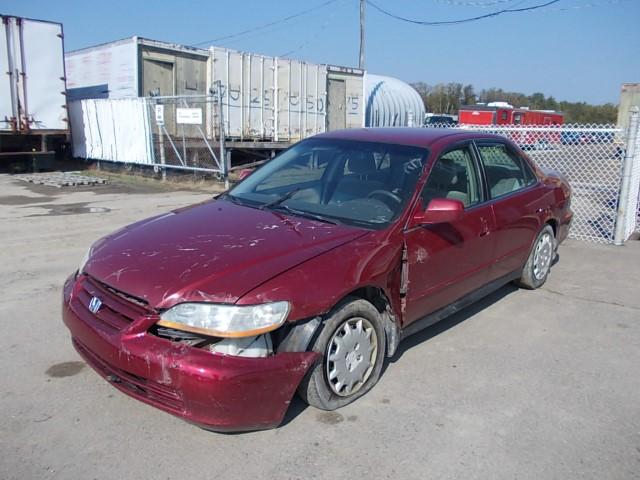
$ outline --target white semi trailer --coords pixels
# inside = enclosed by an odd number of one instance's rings
[[[52,164],[56,153],[62,154],[68,141],[69,129],[67,109],[64,61],[63,27],[60,23],[1,15],[2,27],[0,34],[0,166],[7,168],[20,165],[36,169],[49,168]]]
[[[88,99],[117,99],[155,96],[166,97],[184,97],[184,101],[202,109],[203,129],[210,138],[218,138],[218,121],[212,109],[206,109],[206,101],[199,106],[197,97],[210,95],[217,83],[222,86],[224,110],[225,138],[229,140],[249,142],[258,149],[266,142],[278,142],[285,146],[306,137],[329,130],[364,126],[364,71],[352,68],[310,63],[298,60],[268,56],[217,47],[202,49],[137,37],[133,37],[66,53],[69,101]],[[176,123],[176,110],[181,104],[167,104],[164,109],[165,128],[170,134],[183,131]],[[192,128],[186,131],[187,136],[198,133]]]

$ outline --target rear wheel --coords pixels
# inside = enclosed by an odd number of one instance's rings
[[[308,372],[298,389],[298,393],[308,404],[323,410],[334,410],[350,403],[370,390],[378,382],[385,355],[385,335],[381,316],[375,307],[364,299],[348,298],[334,309],[333,313],[328,317],[320,334],[314,343],[313,350],[323,355],[322,360]]]
[[[516,282],[519,286],[529,289],[537,289],[545,283],[556,254],[556,239],[552,227],[547,223],[539,233],[534,243],[531,251],[523,270],[521,278]]]

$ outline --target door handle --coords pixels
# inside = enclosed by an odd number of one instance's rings
[[[490,234],[490,230],[488,224],[488,222],[483,218],[481,218],[481,229],[479,235],[479,237],[482,237]]]

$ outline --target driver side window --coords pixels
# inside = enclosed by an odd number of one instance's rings
[[[432,168],[422,193],[422,200],[425,208],[433,198],[447,198],[461,200],[465,208],[480,203],[480,185],[478,173],[469,147],[465,146],[447,152],[441,155]]]

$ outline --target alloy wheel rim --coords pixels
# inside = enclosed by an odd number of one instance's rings
[[[369,320],[359,317],[348,320],[341,325],[333,335],[328,345],[325,360],[326,373],[329,385],[334,393],[339,396],[345,397],[353,394],[362,388],[371,375],[376,362],[378,352],[377,343],[377,335],[373,326]]]
[[[533,266],[533,272],[536,279],[541,281],[547,274],[551,264],[553,252],[553,243],[551,234],[547,233],[541,236],[536,245],[534,253]]]

